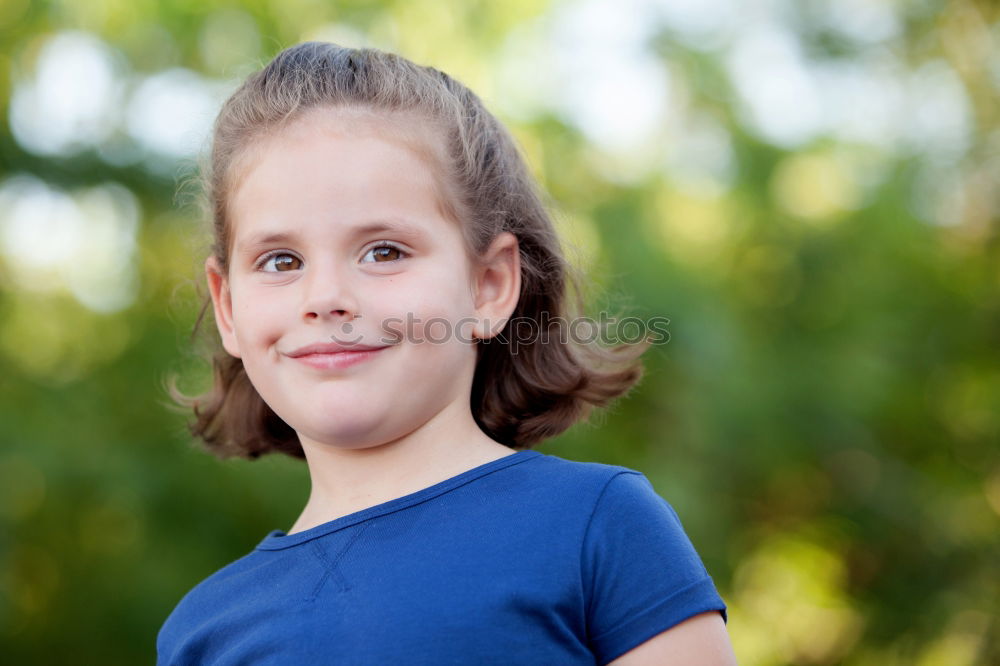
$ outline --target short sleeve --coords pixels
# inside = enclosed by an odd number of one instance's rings
[[[728,622],[726,606],[672,506],[656,492],[647,478],[640,471],[621,471],[608,481],[597,501],[584,538],[581,562],[586,601],[588,645],[600,664],[605,664],[686,619],[700,613],[715,610],[720,611],[724,621]]]

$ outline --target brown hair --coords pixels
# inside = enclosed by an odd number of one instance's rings
[[[438,180],[443,211],[461,226],[470,258],[479,257],[497,235],[508,230],[519,240],[521,290],[515,311],[500,333],[510,340],[512,322],[528,320],[549,336],[547,342],[538,335],[514,349],[494,339],[478,340],[477,361],[471,393],[471,407],[476,422],[488,436],[514,449],[528,448],[586,418],[595,406],[605,407],[637,383],[644,372],[639,358],[651,340],[608,347],[575,341],[567,327],[584,312],[583,287],[590,287],[581,271],[566,261],[544,201],[512,137],[472,91],[445,73],[374,48],[348,48],[313,40],[280,51],[263,69],[250,75],[223,105],[215,122],[209,162],[200,168],[204,210],[211,215],[213,253],[221,270],[228,272],[232,236],[227,206],[246,159],[260,146],[263,139],[312,108],[353,108],[391,119],[405,132],[405,119],[421,121],[446,140],[439,146],[423,146],[430,153],[440,151]],[[270,409],[251,384],[240,359],[228,354],[215,334],[209,349],[214,384],[205,394],[189,397],[179,391],[173,374],[165,387],[176,404],[195,414],[187,429],[218,457],[254,458],[274,452],[305,458],[296,432]],[[206,293],[191,336],[193,340],[212,301]]]

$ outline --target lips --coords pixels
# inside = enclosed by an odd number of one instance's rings
[[[307,353],[294,357],[296,361],[317,370],[326,372],[333,371],[340,371],[365,362],[381,354],[388,347],[381,347],[375,348],[366,346],[363,350],[359,346],[332,352],[319,352]],[[311,348],[306,346],[305,351]],[[303,350],[295,350],[298,352]]]
[[[331,342],[321,342],[307,345],[286,354],[293,358],[316,354],[336,354],[346,352],[352,352],[373,351],[384,348],[385,346],[376,346],[356,344],[347,345]]]

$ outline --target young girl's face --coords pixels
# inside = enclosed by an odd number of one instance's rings
[[[439,213],[431,168],[413,152],[372,123],[346,125],[335,112],[313,110],[276,135],[269,136],[238,182],[229,206],[233,243],[228,277],[220,274],[213,258],[205,262],[219,329],[227,352],[242,359],[248,377],[267,404],[304,439],[360,449],[404,436],[450,405],[467,408],[475,363],[474,327],[484,313],[476,307],[478,287],[457,226]],[[296,351],[311,344],[332,343],[379,348],[349,364],[338,364],[335,357],[295,357]]]

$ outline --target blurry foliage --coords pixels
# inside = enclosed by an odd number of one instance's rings
[[[748,122],[719,51],[698,48],[666,26],[648,45],[686,87],[686,114],[720,125],[732,152],[728,182],[686,183],[684,164],[623,182],[609,176],[630,158],[603,153],[556,112],[505,118],[554,201],[559,225],[607,291],[604,303],[646,317],[669,316],[670,341],[649,352],[646,377],[630,398],[539,449],[566,458],[622,464],[642,470],[675,507],[730,608],[729,629],[741,664],[1000,664],[1000,460],[998,454],[1000,306],[996,176],[1000,151],[998,11],[992,2],[842,2],[848,12],[879,4],[901,27],[881,45],[911,71],[936,73],[944,62],[960,80],[970,119],[967,141],[887,150],[826,135],[790,147],[766,140]],[[269,529],[290,525],[309,493],[305,466],[289,459],[220,462],[197,450],[180,416],[165,409],[160,380],[169,370],[185,370],[189,391],[207,382],[207,369],[191,358],[188,336],[198,308],[190,281],[198,278],[205,236],[183,189],[194,160],[162,158],[118,127],[100,144],[45,155],[21,145],[7,122],[0,130],[0,177],[31,176],[24,187],[57,194],[115,182],[137,198],[136,289],[129,307],[103,313],[85,305],[88,291],[67,265],[40,268],[21,250],[60,240],[12,230],[12,199],[4,199],[0,285],[0,647],[9,663],[152,663],[156,631],[183,593],[207,575],[251,549]],[[285,46],[309,38],[378,45],[454,74],[493,104],[507,95],[492,73],[507,37],[549,10],[539,2],[325,2],[321,0],[161,2],[5,0],[0,6],[0,103],[9,118],[14,83],[29,78],[42,49],[61,30],[85,31],[102,39],[128,74],[128,91],[143,77],[181,66],[229,86]],[[810,58],[859,63],[874,48],[829,27],[832,2],[786,3],[787,19]],[[931,127],[947,122],[932,97],[907,111]],[[99,262],[129,261],[115,249]]]

